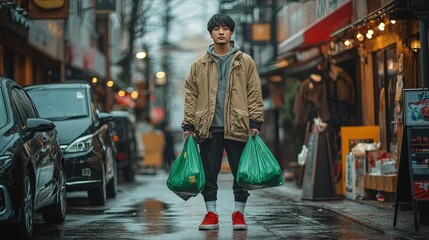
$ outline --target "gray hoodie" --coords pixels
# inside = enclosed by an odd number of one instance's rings
[[[232,56],[239,50],[239,46],[234,41],[230,41],[230,50],[227,54],[223,55],[219,55],[214,52],[214,44],[210,45],[207,51],[213,58],[216,62],[218,66],[218,88],[216,102],[215,112],[211,128],[213,132],[219,132],[223,131],[224,127],[224,107],[225,95],[227,88],[229,80],[229,73],[232,62],[233,57]]]

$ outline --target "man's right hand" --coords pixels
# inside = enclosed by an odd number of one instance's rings
[[[184,134],[184,138],[187,140],[190,134],[191,135],[192,133],[192,136],[195,136],[195,133],[191,131],[185,131]]]

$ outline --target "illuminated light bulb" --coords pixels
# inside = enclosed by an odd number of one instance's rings
[[[385,25],[382,21],[378,26],[378,28],[380,31],[384,31],[385,29]]]
[[[359,32],[356,36],[356,37],[359,41],[363,41],[364,39],[364,35],[360,33]]]
[[[375,32],[371,29],[370,28],[367,32],[367,34],[373,35],[374,33]]]
[[[95,77],[92,78],[92,83],[95,83],[93,84],[97,83],[98,79]]]
[[[118,93],[118,94],[120,97],[124,97],[126,93],[124,92],[126,91],[120,90]]]
[[[161,71],[160,71],[156,73],[156,77],[159,78],[165,78],[166,74],[165,72]]]
[[[138,98],[139,94],[138,92],[134,90],[134,91],[131,92],[131,98],[134,100]]]
[[[368,31],[368,33],[366,33],[366,37],[369,39],[372,39],[372,33],[371,35]]]
[[[114,83],[112,80],[110,80],[105,84],[109,87],[113,87]]]
[[[142,59],[146,58],[147,54],[146,52],[142,51],[137,53],[136,54],[136,58],[141,59]]]
[[[394,19],[390,20],[391,24],[396,24],[396,20],[392,20]]]
[[[347,47],[351,46],[352,43],[351,40],[348,39],[344,41],[344,45]]]
[[[410,47],[412,51],[417,52],[421,47],[420,40],[416,39],[413,39],[410,44],[411,45]]]

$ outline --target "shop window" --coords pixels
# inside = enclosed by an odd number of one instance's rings
[[[399,66],[397,58],[397,54],[396,47],[390,47],[376,52],[373,54],[374,64],[374,104],[376,124],[380,126],[380,137],[382,148],[390,152],[396,152],[397,148],[397,136],[394,130],[394,115],[395,99],[397,75],[398,74]]]

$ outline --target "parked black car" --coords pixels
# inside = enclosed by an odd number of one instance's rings
[[[55,124],[49,120],[41,119],[35,105],[25,91],[15,81],[0,77],[0,230],[0,234],[9,229],[10,224],[12,224],[15,238],[26,239],[32,235],[33,227],[33,215],[34,211],[40,211],[44,220],[49,223],[58,223],[63,222],[66,216],[66,199],[65,168],[63,156],[58,139]]]
[[[113,139],[116,145],[117,153],[116,157],[118,162],[118,170],[123,177],[125,181],[133,181],[135,174],[137,170],[140,158],[144,158],[144,149],[142,145],[142,142],[138,135],[136,127],[134,118],[129,112],[125,111],[111,111],[114,121],[114,130],[115,134]]]
[[[56,124],[58,131],[59,141],[64,154],[66,165],[67,177],[66,182],[68,191],[80,191],[84,190],[88,192],[89,201],[91,205],[104,205],[108,197],[115,197],[117,193],[117,164],[114,154],[114,145],[109,128],[109,121],[113,121],[112,117],[109,113],[99,112],[97,102],[89,84],[85,83],[68,82],[66,83],[58,83],[34,85],[26,87],[27,92],[31,97],[39,110],[41,116],[52,121]]]

